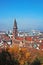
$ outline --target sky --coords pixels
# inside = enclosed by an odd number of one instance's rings
[[[33,29],[43,31],[43,0],[0,0],[0,30],[4,30],[2,31],[6,30],[4,31],[10,30],[14,29],[13,28],[14,19],[16,19],[18,26],[18,30],[26,31],[33,30]]]

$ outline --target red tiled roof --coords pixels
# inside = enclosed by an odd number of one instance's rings
[[[43,45],[40,45],[40,49],[43,49]]]
[[[42,42],[43,44],[43,39]]]
[[[26,37],[26,41],[32,41],[32,37]]]
[[[7,34],[2,34],[1,37],[1,39],[6,41],[10,40],[9,36],[5,35]]]
[[[11,39],[9,37],[5,37],[4,40],[9,41]]]
[[[18,37],[15,39],[22,41],[23,41],[23,37]]]
[[[26,38],[25,36],[25,40],[28,41],[32,41],[32,37],[27,36]],[[18,37],[15,39],[22,41],[24,40],[24,37]]]
[[[1,43],[1,39],[0,41]]]

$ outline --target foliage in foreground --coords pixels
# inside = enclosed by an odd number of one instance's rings
[[[10,53],[5,51],[2,51],[0,54],[0,65],[19,65],[18,59],[17,61],[15,58],[12,58]]]
[[[0,65],[41,65],[40,62],[40,58],[38,57],[40,57],[39,53],[38,53],[35,51],[33,51],[33,53],[28,51],[27,48],[21,48],[20,50],[18,46],[14,46],[14,45],[11,47],[7,47],[7,49],[6,50],[2,50],[2,52],[0,52]],[[42,54],[41,53],[41,55],[42,55]]]

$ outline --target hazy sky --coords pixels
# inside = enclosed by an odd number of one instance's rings
[[[23,30],[28,31],[32,29],[42,30],[43,32],[43,0],[0,0],[0,30],[9,30],[13,28],[14,19],[16,18],[19,30]]]

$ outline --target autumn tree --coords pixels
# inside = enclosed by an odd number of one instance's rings
[[[37,58],[29,65],[41,65],[40,62],[38,58]]]
[[[19,65],[19,63],[17,59],[15,61],[15,58],[13,59],[10,53],[6,51],[3,50],[0,54],[0,65]]]

